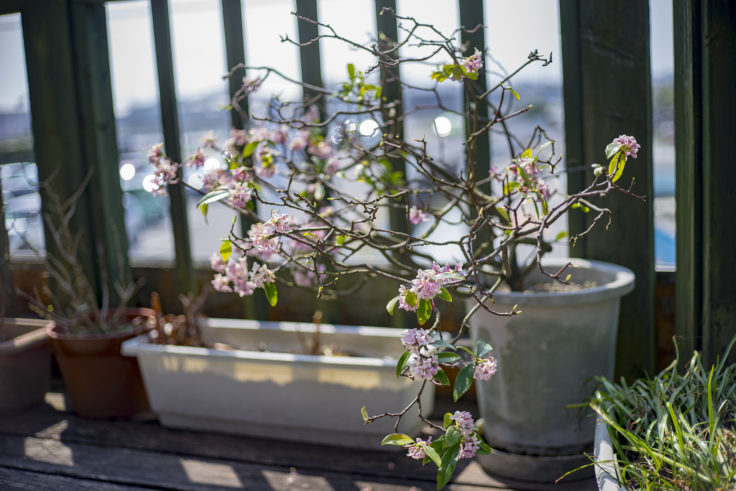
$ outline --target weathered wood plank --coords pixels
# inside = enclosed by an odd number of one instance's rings
[[[168,0],[151,0],[151,6],[159,90],[164,145],[168,156],[178,163],[184,158],[181,152],[179,124],[171,43],[171,31]],[[170,197],[170,209],[174,239],[178,293],[186,294],[196,291],[196,286],[192,263],[191,242],[186,209],[187,203],[183,185],[178,184],[167,187]]]
[[[702,52],[702,108],[703,182],[702,193],[703,203],[702,214],[703,336],[702,347],[704,362],[708,364],[714,363],[724,352],[727,345],[736,332],[736,296],[734,282],[736,275],[736,262],[733,256],[736,239],[736,228],[732,224],[736,198],[734,187],[736,180],[736,168],[733,164],[733,146],[736,141],[736,100],[733,95],[736,79],[736,3],[719,0],[702,0],[701,5],[702,36],[700,40]],[[732,351],[729,358],[731,362],[736,361],[736,352]]]
[[[636,136],[642,147],[637,157],[626,169],[625,180],[635,179],[634,193],[648,196],[646,204],[618,193],[608,196],[601,204],[613,211],[613,221],[607,232],[602,226],[576,244],[570,251],[571,255],[616,263],[630,268],[636,275],[636,287],[632,293],[623,298],[618,338],[617,375],[633,377],[654,371],[656,354],[653,198],[651,90],[649,32],[649,8],[647,3],[634,0],[615,2],[589,2],[578,0],[561,0],[560,15],[563,36],[562,40],[566,130],[566,150],[568,169],[584,166],[580,171],[568,173],[568,188],[574,192],[593,177],[587,165],[604,159],[603,149],[615,137],[623,133]],[[579,217],[574,210],[569,222],[571,234],[581,233],[592,220],[592,216]],[[627,23],[601,22],[601,18],[612,19],[627,18]]]
[[[674,0],[673,7],[674,59],[675,151],[676,247],[676,301],[675,328],[684,364],[691,358],[688,354],[701,347],[702,321],[702,226],[701,214],[703,205],[702,188],[702,106],[702,87],[701,28],[699,2],[695,0]]]
[[[15,468],[5,467],[0,466],[0,482],[4,491],[57,491],[61,490],[68,491],[121,491],[125,490],[130,491],[150,489],[127,485],[124,486],[101,481],[66,477],[48,473],[23,470]]]
[[[191,482],[202,484],[205,479],[212,481],[234,473],[243,483],[259,473],[278,489],[289,489],[289,468],[294,467],[299,475],[307,477],[297,482],[309,489],[325,489],[325,481],[337,489],[354,489],[344,483],[360,481],[375,490],[406,489],[409,485],[431,490],[434,479],[433,469],[405,457],[401,451],[364,450],[292,443],[218,434],[165,429],[152,421],[103,421],[87,420],[55,410],[51,406],[43,405],[24,413],[0,419],[0,469],[4,466],[44,473],[53,472],[67,476],[124,484],[191,489]],[[457,490],[479,486],[491,489],[552,489],[549,485],[538,485],[513,481],[498,481],[486,475],[476,461],[464,461],[460,463],[452,489]],[[554,489],[565,491],[589,489],[591,482],[563,482]],[[183,481],[183,474],[198,476],[199,481]],[[47,400],[60,399],[59,394],[49,393]]]

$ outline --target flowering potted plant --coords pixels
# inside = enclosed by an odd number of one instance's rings
[[[137,288],[135,284],[117,285],[118,305],[110,306],[110,291],[104,286],[99,304],[90,280],[78,260],[80,242],[69,227],[69,219],[73,214],[75,204],[91,177],[90,173],[76,193],[68,200],[62,201],[47,182],[41,182],[42,195],[50,211],[43,216],[58,256],[47,254],[47,265],[51,286],[43,286],[44,299],[37,290],[34,295],[23,293],[30,300],[30,307],[35,313],[49,321],[46,332],[66,386],[73,411],[84,417],[100,419],[130,416],[149,408],[136,359],[120,355],[120,346],[123,341],[148,329],[146,318],[152,315],[151,310],[125,307]]]
[[[232,138],[222,145],[209,137],[189,160],[178,164],[167,157],[160,143],[149,152],[157,193],[166,194],[166,186],[181,180],[183,168],[201,174],[203,184],[198,205],[204,215],[218,201],[236,210],[251,224],[247,234],[241,234],[233,227],[223,236],[222,245],[212,258],[214,290],[246,296],[261,290],[272,306],[278,301],[278,285],[310,287],[322,298],[355,293],[344,288],[347,278],[386,278],[397,282],[397,294],[385,305],[389,315],[401,310],[414,314],[417,327],[407,330],[399,339],[395,375],[416,381],[419,395],[434,385],[450,385],[444,366],[459,368],[452,390],[457,401],[476,380],[487,380],[497,371],[508,370],[491,353],[491,345],[479,338],[471,348],[457,345],[471,315],[478,311],[506,318],[522,317],[517,305],[501,310],[492,305],[504,280],[514,290],[522,289],[523,279],[533,272],[557,284],[567,284],[576,271],[569,262],[550,269],[541,259],[550,250],[548,228],[574,208],[597,213],[596,223],[610,216],[610,211],[588,201],[615,191],[635,196],[617,183],[629,157],[636,157],[637,144],[632,137],[621,137],[606,148],[610,165],[594,167],[590,184],[578,193],[567,195],[554,189],[553,180],[562,170],[553,140],[538,127],[524,141],[509,132],[507,121],[530,110],[513,106],[520,98],[506,76],[486,91],[475,83],[483,66],[483,53],[410,18],[384,8],[382,15],[394,15],[401,24],[405,39],[395,42],[384,37],[367,47],[349,40],[324,23],[318,39],[345,42],[376,57],[376,64],[360,69],[348,63],[346,80],[335,89],[307,86],[311,97],[294,103],[272,98],[261,113],[251,115],[248,129],[232,131]],[[448,413],[440,425],[425,419],[420,395],[400,410],[371,415],[364,407],[362,414],[366,423],[391,419],[393,430],[382,443],[406,447],[409,456],[438,465],[438,488],[449,482],[458,460],[490,451],[471,415],[463,412]],[[464,165],[458,168],[431,155],[427,138],[405,141],[401,127],[410,115],[423,111],[433,114],[444,111],[465,121],[467,139],[463,142]],[[272,77],[298,84],[273,68],[235,66],[229,76],[247,74],[229,109],[241,112],[245,98],[255,99]],[[509,160],[488,170],[476,155],[477,143],[492,131],[499,131],[507,137]],[[466,320],[451,334],[440,327],[441,302],[451,302],[458,289],[473,299]],[[434,439],[415,438],[399,430],[401,421],[415,415],[436,431]],[[396,87],[428,93],[436,103],[404,109]],[[426,69],[425,85],[408,84],[397,76],[400,67],[414,64]],[[462,90],[468,102],[464,111],[453,111],[445,99],[449,83]],[[206,157],[217,154],[223,165],[201,172]],[[526,246],[536,250],[529,264],[521,266],[521,249]],[[520,69],[535,63],[551,62],[534,51]],[[452,257],[452,265],[435,262],[437,249]],[[504,387],[505,392],[523,389]]]

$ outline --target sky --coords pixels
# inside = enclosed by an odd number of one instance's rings
[[[170,0],[177,93],[180,98],[193,98],[218,91],[225,94],[225,54],[219,0]],[[556,62],[548,67],[535,67],[526,73],[526,77],[561,83],[558,2],[551,0],[516,0],[512,2],[486,1],[487,42],[494,58],[510,70],[525,60],[528,53],[534,49],[544,53],[554,52]],[[155,102],[157,90],[152,30],[148,2],[136,0],[125,2],[110,2],[107,8],[116,115],[122,116],[135,106]],[[296,19],[289,14],[295,8],[293,0],[245,0],[244,5],[246,58],[249,65],[270,65],[283,70],[288,76],[299,77],[298,48],[278,40],[281,34],[296,39]],[[0,16],[0,111],[27,110],[27,87],[19,14]],[[340,33],[368,42],[374,29],[373,0],[319,0],[319,16],[322,21],[330,24]],[[652,72],[655,78],[672,74],[672,3],[666,0],[651,0]],[[397,0],[399,15],[416,16],[419,21],[435,24],[442,32],[450,32],[458,26],[457,2],[448,0]],[[346,58],[358,67],[371,64],[370,55],[353,51],[330,39],[321,43],[324,78],[327,82],[344,77]]]

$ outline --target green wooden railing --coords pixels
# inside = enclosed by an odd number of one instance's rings
[[[677,300],[678,330],[688,348],[703,347],[713,355],[736,330],[736,295],[731,284],[736,263],[730,256],[736,234],[728,219],[732,208],[734,168],[728,154],[736,137],[735,101],[728,91],[736,85],[734,3],[712,0],[674,0],[677,109]],[[41,180],[62,169],[55,185],[62,196],[70,195],[90,169],[94,169],[93,182],[79,207],[75,226],[84,231],[84,264],[99,283],[130,274],[119,182],[104,0],[14,0],[3,3],[0,12],[21,12],[23,22],[36,159]],[[639,190],[652,197],[652,134],[648,4],[640,1],[590,2],[583,0],[560,0],[567,160],[570,170],[601,159],[601,148],[621,132],[635,134],[644,149],[631,169]],[[655,359],[655,287],[652,198],[644,204],[612,195],[606,203],[616,217],[610,231],[582,239],[571,252],[575,255],[612,261],[629,267],[637,274],[637,290],[623,302],[618,363],[620,374],[633,375],[653,370]],[[163,132],[166,151],[175,161],[182,158],[167,0],[151,0]],[[196,285],[183,188],[170,188],[170,208],[175,244],[175,281],[179,292],[193,291]],[[242,0],[221,0],[228,64],[245,63]],[[319,43],[300,48],[303,82],[322,85]],[[483,1],[459,0],[460,23],[469,29],[484,22]],[[375,0],[377,31],[395,39],[398,28],[392,16],[378,15],[384,5],[395,9],[395,0]],[[490,141],[481,141],[474,155],[481,173],[490,168]],[[316,20],[317,0],[295,0],[297,14]],[[315,24],[300,20],[297,31],[301,42],[314,38],[318,31]],[[462,40],[480,48],[486,45],[483,31],[462,34]],[[570,172],[567,184],[576,191],[590,173]],[[584,214],[570,217],[570,231],[582,231],[588,223]],[[401,102],[400,86],[396,84],[383,95]],[[404,213],[391,217],[393,227],[406,227]],[[246,123],[233,111],[231,125],[241,129]],[[485,76],[476,81],[478,90],[486,90]],[[231,95],[238,89],[238,77],[230,82]],[[111,273],[100,278],[101,270]]]

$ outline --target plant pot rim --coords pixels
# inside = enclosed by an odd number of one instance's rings
[[[87,340],[94,341],[115,339],[143,333],[151,329],[147,327],[138,327],[132,326],[126,329],[110,332],[87,334],[83,334],[69,333],[66,329],[61,327],[55,322],[51,321],[46,328],[46,334],[51,338],[58,340]],[[155,317],[156,313],[153,309],[147,308],[130,307],[122,309],[127,318],[142,316],[149,317]],[[117,311],[117,309],[110,309],[109,312]]]
[[[629,293],[635,288],[635,275],[631,270],[625,267],[602,261],[573,258],[549,258],[542,261],[545,267],[559,269],[569,263],[573,266],[567,270],[574,274],[574,269],[578,268],[601,271],[613,276],[613,281],[593,287],[580,290],[561,292],[551,292],[547,291],[539,292],[495,292],[493,296],[495,302],[506,305],[517,305],[522,306],[528,304],[543,306],[568,306],[572,303],[580,302],[589,303],[617,298]]]
[[[224,350],[210,348],[152,343],[146,333],[123,342],[122,353],[128,356],[136,356],[146,353],[155,353],[163,351],[195,357],[212,357],[222,359],[245,359],[256,360],[268,363],[293,363],[310,365],[317,364],[345,367],[380,367],[391,370],[395,370],[397,358],[390,356],[379,357],[371,356],[333,356],[292,353],[281,351],[260,351],[244,349]],[[209,328],[245,330],[255,332],[262,330],[309,333],[315,324],[306,323],[265,321],[219,318],[207,318],[205,326]],[[379,337],[400,341],[402,330],[393,328],[321,324],[320,329],[324,334],[343,333]]]
[[[4,341],[0,342],[0,356],[5,355],[9,355],[41,345],[47,342],[47,329],[50,327],[51,321],[42,319],[28,318],[5,318],[4,322],[19,326],[25,326],[31,328],[32,330],[11,338]]]
[[[595,464],[595,475],[599,491],[626,491],[626,488],[621,487],[618,478],[618,466],[615,460],[615,455],[610,435],[605,421],[598,415],[596,421],[594,446]]]

